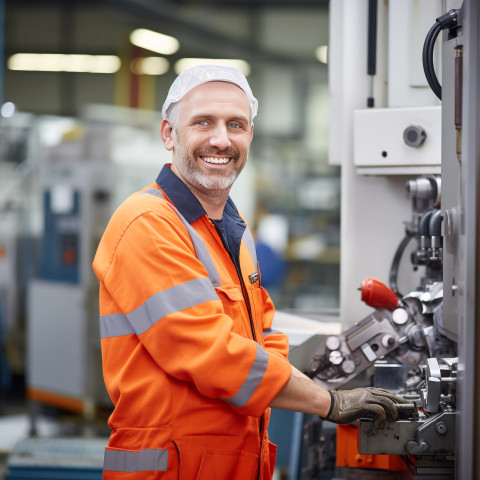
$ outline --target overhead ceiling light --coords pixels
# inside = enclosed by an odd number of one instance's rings
[[[0,108],[0,115],[5,118],[8,118],[14,115],[16,109],[15,105],[11,102],[5,102]]]
[[[328,46],[322,45],[324,46],[319,46],[315,51],[315,56],[318,61],[322,63],[327,64],[328,56]]]
[[[136,29],[130,33],[130,39],[131,43],[137,46],[160,54],[167,55],[175,53],[179,48],[179,43],[177,39],[148,29]]]
[[[73,72],[78,73],[104,73],[108,74],[117,72],[121,65],[120,57],[112,55],[92,55],[70,54],[49,54],[27,53],[18,53],[9,57],[7,65],[10,70],[25,71]]]
[[[170,66],[170,62],[166,58],[160,57],[141,57],[133,60],[131,64],[131,68],[132,72],[138,75],[162,75],[169,71]]]
[[[251,69],[249,63],[243,60],[239,59],[223,59],[189,58],[182,58],[176,62],[174,68],[176,73],[179,74],[188,69],[200,65],[211,64],[218,65],[235,67],[241,71],[245,76],[249,76]]]

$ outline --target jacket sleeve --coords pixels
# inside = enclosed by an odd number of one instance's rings
[[[194,383],[199,392],[208,397],[224,399],[233,408],[246,415],[260,416],[288,380],[291,372],[290,365],[283,355],[272,353],[270,346],[263,348],[255,342],[232,332],[233,321],[226,314],[204,267],[197,258],[189,234],[174,212],[167,205],[161,215],[157,212],[147,212],[138,216],[124,229],[117,233],[118,241],[113,253],[103,266],[97,264],[96,273],[119,309],[118,313],[161,369],[177,379]],[[118,318],[110,315],[109,320]]]

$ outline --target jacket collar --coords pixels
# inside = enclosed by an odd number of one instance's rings
[[[171,164],[164,165],[157,178],[156,182],[187,221],[191,223],[203,216],[207,214],[198,200],[179,177],[176,176],[171,169]]]
[[[171,169],[171,164],[165,164],[157,177],[156,182],[188,222],[191,223],[205,215],[206,213],[199,201],[179,177],[176,176]],[[244,227],[243,219],[241,218],[235,205],[231,198],[229,197],[225,206],[224,213],[224,218],[227,216]]]

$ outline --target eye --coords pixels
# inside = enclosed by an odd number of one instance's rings
[[[230,124],[229,122],[229,127],[236,129],[242,128],[242,125],[236,122],[231,122]]]
[[[196,122],[197,125],[204,126],[208,125],[208,121],[206,120],[200,120]]]

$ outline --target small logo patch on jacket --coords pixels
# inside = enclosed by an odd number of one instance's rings
[[[258,272],[255,272],[248,277],[251,284],[253,284],[259,281],[259,276]]]

